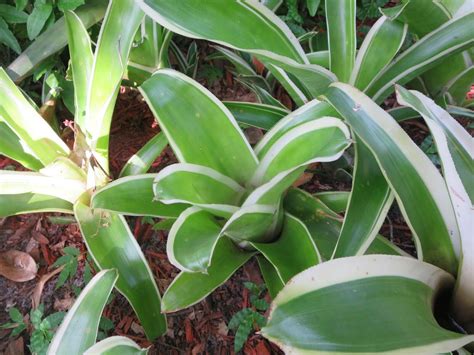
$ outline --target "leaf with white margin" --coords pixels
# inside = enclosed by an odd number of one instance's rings
[[[445,179],[448,186],[448,190],[454,208],[462,239],[462,256],[454,297],[453,306],[457,322],[466,327],[469,332],[474,331],[474,285],[472,281],[474,274],[474,240],[472,234],[474,223],[474,211],[472,201],[473,188],[472,179],[474,168],[473,160],[474,140],[462,126],[444,110],[427,97],[416,91],[409,91],[397,85],[397,99],[400,104],[411,107],[421,114],[428,126],[435,141],[442,165]]]
[[[16,134],[0,116],[0,154],[8,157],[18,162],[30,170],[37,171],[43,167],[43,164],[36,158],[34,154],[29,148]]]
[[[362,92],[347,84],[339,83],[331,85],[325,97],[344,118],[358,136],[370,150],[375,157],[388,183],[394,193],[403,215],[413,233],[419,258],[445,269],[455,275],[457,271],[457,259],[460,254],[460,235],[446,186],[439,172],[429,159],[404,131],[393,118]]]
[[[147,261],[142,251],[123,216],[98,209],[92,209],[80,200],[74,206],[74,212],[87,248],[95,263],[100,269],[115,268],[120,275],[116,285],[117,290],[124,295],[134,310],[144,329],[148,339],[152,340],[166,332],[166,319],[161,312],[160,303],[160,294]]]
[[[178,159],[182,163],[189,163],[205,166],[216,170],[241,184],[245,184],[255,170],[258,163],[256,156],[229,110],[211,93],[195,81],[181,73],[170,69],[163,69],[158,71],[139,88],[146,100]]]
[[[203,166],[192,164],[180,163],[171,165],[163,169],[157,174],[153,184],[153,190],[155,195],[155,199],[165,204],[183,203],[198,206],[223,217],[228,217],[236,211],[246,190],[236,182],[230,178],[213,169]]]
[[[351,76],[350,83],[359,89],[364,90],[377,75],[382,70],[388,65],[398,52],[403,44],[408,30],[408,25],[400,23],[394,19],[390,19],[383,15],[371,28],[364,40],[357,54],[355,64]]]
[[[67,146],[48,124],[31,105],[22,93],[8,76],[2,67],[0,70],[0,97],[2,97],[0,104],[0,112],[1,120],[6,122],[9,127],[28,148],[43,165],[47,165],[53,161],[59,156],[67,156],[70,151]]]
[[[75,123],[85,132],[85,119],[87,104],[88,87],[90,75],[92,71],[93,63],[94,59],[91,47],[91,41],[87,30],[78,15],[71,11],[66,11],[64,14],[68,36],[68,46],[70,54],[70,64],[72,71],[74,90],[74,100],[75,108],[74,119]]]
[[[334,116],[338,113],[327,103],[315,99],[300,108],[288,114],[277,122],[264,136],[254,149],[260,160],[271,146],[286,133],[297,126],[310,121],[327,116]]]
[[[175,218],[188,207],[184,204],[178,204],[168,205],[155,200],[153,190],[153,182],[157,174],[142,174],[121,178],[116,180],[95,192],[92,197],[91,202],[91,207],[119,213],[127,215],[142,216],[150,216],[164,218]]]
[[[112,269],[99,271],[86,286],[74,303],[72,307],[67,313],[59,328],[56,332],[47,351],[48,355],[62,354],[81,355],[95,343],[98,331],[101,315],[111,292],[118,278],[117,270]]]
[[[330,54],[330,69],[338,77],[340,81],[349,82],[350,77],[353,70],[355,59],[357,46],[356,21],[356,0],[332,0],[325,2],[325,11],[327,26],[329,52]]]
[[[0,193],[0,218],[14,215],[49,212],[54,212],[72,214],[73,212],[73,207],[72,203],[56,197],[33,193],[26,193],[7,195]]]
[[[269,181],[277,175],[282,172],[290,170],[316,162],[325,162],[335,160],[342,155],[344,151],[350,144],[350,133],[348,128],[340,119],[329,117],[324,117],[300,125],[290,130],[274,143],[261,158],[261,161],[251,181],[252,186],[259,186]]]
[[[204,2],[197,0],[182,0],[176,3],[154,0],[137,0],[138,4],[146,14],[171,31],[187,37],[206,40],[224,45],[235,49],[253,53],[270,58],[289,58],[297,62],[306,63],[305,54],[297,39],[283,21],[269,9],[255,1],[242,0],[223,2],[219,0],[208,0]]]
[[[263,336],[276,343],[287,353],[308,354],[312,352],[345,354],[399,352],[415,354],[428,353],[441,353],[455,350],[474,341],[474,335],[458,334],[440,327],[433,315],[432,307],[437,295],[454,285],[453,277],[446,272],[432,265],[409,258],[395,256],[371,255],[336,259],[313,267],[301,273],[291,280],[279,294],[272,304],[268,323],[261,331]]]
[[[58,177],[50,177],[37,173],[30,172],[10,171],[0,170],[0,177],[1,195],[11,195],[28,193],[32,193],[51,196],[73,203],[75,203],[77,200],[86,190],[85,184],[81,181],[70,179],[66,179]]]
[[[173,281],[163,296],[162,303],[162,311],[165,313],[175,312],[193,305],[199,302],[207,296],[214,290],[229,279],[234,273],[254,255],[254,253],[242,250],[234,245],[232,241],[227,238],[220,238],[212,258],[211,264],[206,274],[198,273],[181,272]]]
[[[231,216],[222,229],[221,234],[225,235],[238,242],[250,241],[257,242],[268,242],[275,239],[275,231],[279,230],[279,227],[282,221],[282,210],[278,204],[274,205],[248,205],[241,208]]]
[[[97,343],[85,351],[83,355],[113,355],[117,354],[124,355],[143,355],[148,353],[148,349],[143,349],[137,345],[134,341],[124,336],[111,336]]]
[[[285,212],[285,215],[282,230],[277,240],[269,243],[251,243],[275,268],[283,284],[286,284],[292,277],[310,267],[319,264],[322,260],[316,245],[313,240],[306,226],[297,218]]]
[[[287,109],[265,104],[246,102],[224,101],[224,105],[229,109],[237,121],[242,124],[246,124],[255,127],[267,130],[271,129],[279,121],[290,113]]]
[[[221,233],[222,226],[211,213],[196,207],[190,207],[182,213],[174,223],[169,233],[167,241],[167,254],[171,264],[183,271],[205,273],[210,263],[211,258]]]

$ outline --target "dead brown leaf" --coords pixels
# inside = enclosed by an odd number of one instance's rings
[[[48,281],[54,276],[60,272],[61,272],[65,265],[64,265],[49,273],[42,276],[41,277],[33,291],[31,298],[32,298],[32,308],[35,309],[39,306],[44,286],[46,283]]]
[[[17,282],[25,282],[31,280],[36,277],[37,271],[37,266],[35,260],[27,253],[15,250],[10,250],[0,254],[0,275],[1,275],[10,280]]]
[[[5,351],[4,355],[24,355],[24,341],[22,337],[18,338],[9,342]]]

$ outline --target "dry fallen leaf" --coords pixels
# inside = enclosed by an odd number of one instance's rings
[[[10,280],[17,282],[25,282],[31,280],[36,277],[37,271],[37,266],[35,260],[27,253],[15,250],[10,250],[0,254],[0,275],[1,275]]]
[[[32,308],[35,309],[39,306],[44,286],[45,285],[47,281],[60,272],[61,272],[65,265],[62,265],[62,266],[56,269],[49,273],[42,276],[41,277],[36,286],[31,296],[32,300]]]
[[[22,337],[18,338],[9,342],[5,351],[4,355],[23,355],[24,353],[24,341]]]

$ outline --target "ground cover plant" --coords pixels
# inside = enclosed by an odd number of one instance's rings
[[[461,353],[474,342],[472,211],[473,139],[450,114],[472,115],[466,93],[472,83],[473,5],[471,1],[405,1],[386,9],[357,47],[356,1],[306,2],[306,11],[324,10],[328,48],[306,53],[302,45],[316,36],[297,37],[274,11],[283,4],[294,22],[298,17],[298,2],[214,1],[185,0],[174,3],[158,0],[133,0],[109,3],[94,56],[84,22],[72,12],[65,13],[75,93],[75,144],[71,151],[42,119],[2,69],[2,95],[12,99],[0,106],[3,142],[0,151],[38,173],[1,171],[0,215],[48,211],[74,213],[92,257],[101,271],[84,289],[53,339],[48,352],[112,351],[124,347],[135,352],[145,351],[124,338],[110,338],[95,344],[100,315],[114,285],[130,301],[150,340],[165,332],[165,313],[180,311],[202,300],[255,256],[273,301],[267,323],[260,332],[286,352],[380,353],[397,351],[408,353]],[[108,151],[110,123],[115,99],[123,77],[139,89],[163,131],[130,160],[117,180],[110,182]],[[220,102],[212,93],[189,76],[198,77],[193,49],[187,58],[169,43],[172,33],[215,43],[217,52],[210,59],[223,58],[231,63],[235,77],[256,92],[262,103]],[[155,281],[123,215],[140,215],[167,218],[172,224],[167,240],[167,257],[180,271],[160,300]],[[332,192],[313,195],[293,187],[311,164],[320,166],[354,156],[351,193]],[[378,233],[395,200],[413,235],[417,255],[415,259]],[[441,170],[404,131],[399,122],[421,117],[431,133]],[[168,141],[178,161],[155,174],[145,173]],[[277,84],[285,88],[297,109],[291,112],[271,95]],[[152,50],[130,51],[140,22],[144,44],[153,32]],[[267,131],[254,147],[249,144],[241,129],[250,125]],[[179,72],[169,68],[168,45],[182,61]],[[394,93],[399,106],[387,111],[383,108]],[[89,337],[77,337],[77,329],[88,325],[92,331]],[[371,3],[363,2],[358,15],[369,16]],[[36,130],[27,129],[26,116]]]

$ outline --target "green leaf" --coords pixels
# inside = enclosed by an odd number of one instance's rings
[[[370,150],[360,138],[356,138],[355,149],[355,157],[354,170],[351,193],[340,235],[336,247],[334,251],[333,258],[358,255],[364,254],[371,244],[378,233],[394,200],[394,196],[382,172],[376,159]]]
[[[59,156],[66,156],[70,153],[67,146],[48,124],[35,110],[21,92],[11,80],[2,68],[0,68],[0,95],[3,99],[0,105],[0,114],[1,120],[5,121],[11,129],[25,144],[30,152],[33,152],[40,162],[45,166],[52,162]]]
[[[285,214],[283,228],[277,240],[271,243],[252,243],[252,245],[266,257],[272,264],[275,268],[283,283],[287,283],[293,276],[304,270],[321,262],[321,257],[315,243],[312,239],[310,234],[305,225],[299,220],[289,214]]]
[[[267,130],[271,129],[278,121],[289,114],[289,111],[282,108],[264,104],[245,102],[236,102],[228,101],[222,103],[229,109],[232,114],[239,123],[248,125]]]
[[[313,100],[297,110],[290,113],[276,123],[256,146],[255,151],[260,159],[267,153],[271,146],[284,135],[294,128],[302,124],[327,116],[333,116],[338,114],[328,103],[317,100]]]
[[[308,11],[310,16],[315,16],[320,4],[320,0],[306,0],[306,3]]]
[[[18,41],[15,36],[8,27],[7,23],[6,23],[2,17],[0,17],[0,44],[3,44],[10,48],[18,54],[22,53],[21,52],[21,49],[19,44]]]
[[[286,195],[284,207],[287,212],[300,219],[307,227],[320,252],[323,259],[326,260],[331,259],[339,236],[342,224],[342,217],[330,209],[318,199],[303,191],[298,189],[290,189]],[[410,256],[382,236],[378,235],[368,249],[365,254],[382,254]]]
[[[423,117],[434,137],[441,161],[446,182],[456,216],[462,240],[462,255],[457,283],[454,294],[454,308],[457,322],[466,326],[468,332],[472,331],[474,318],[473,305],[474,287],[470,281],[473,276],[474,261],[473,256],[472,223],[474,216],[472,205],[474,190],[472,179],[474,168],[472,149],[474,141],[467,131],[453,118],[449,114],[427,97],[416,91],[407,91],[401,87],[397,87],[397,98],[400,103],[416,109]]]
[[[241,350],[245,344],[253,328],[253,324],[252,319],[244,319],[240,324],[238,328],[237,329],[234,340],[234,351],[237,352]]]
[[[11,307],[8,311],[10,318],[13,322],[20,324],[24,322],[23,320],[23,316],[20,312],[16,307]]]
[[[68,34],[66,28],[65,18],[62,17],[42,34],[17,58],[8,66],[7,71],[10,76],[14,81],[19,82],[32,73],[35,68],[47,58],[56,53],[66,46],[68,42]],[[88,0],[86,4],[78,8],[75,13],[81,20],[85,28],[89,28],[103,18],[108,2],[107,0]],[[50,40],[54,37],[54,41]],[[17,1],[17,8],[19,7]]]
[[[75,123],[85,132],[85,119],[87,104],[88,86],[93,64],[93,57],[89,35],[80,18],[74,12],[67,11],[64,16],[66,20],[66,24],[68,35],[68,41],[73,81],[74,85],[74,97],[75,113],[74,111]]]
[[[57,5],[59,10],[65,12],[69,10],[74,10],[85,3],[85,0],[59,0]]]
[[[285,285],[278,274],[274,266],[263,256],[259,255],[257,259],[261,273],[265,281],[265,285],[267,286],[269,293],[272,298],[274,299],[284,286]]]
[[[211,55],[206,58],[209,59],[225,59],[229,61],[233,64],[238,75],[257,75],[257,74],[247,61],[246,62],[243,58],[233,51],[223,47],[219,46],[213,46],[213,48],[217,50],[217,53]]]
[[[224,2],[217,0],[209,0],[204,3],[198,0],[187,0],[174,3],[155,0],[139,0],[138,3],[145,13],[163,26],[174,32],[184,36],[199,39],[204,39],[222,44],[235,49],[249,52],[272,58],[285,57],[301,63],[305,62],[304,52],[297,40],[284,23],[273,13],[257,2]]]
[[[356,53],[356,0],[333,0],[325,2],[325,11],[328,30],[328,36],[330,59],[330,69],[338,77],[339,81],[345,82],[349,82],[354,65]]]
[[[140,89],[161,127],[178,159],[182,163],[188,163],[206,166],[228,176],[242,185],[250,178],[256,167],[258,161],[251,148],[230,112],[218,99],[198,83],[178,72],[168,69],[158,71],[148,80],[144,83]]]
[[[65,312],[56,312],[52,314],[51,314],[44,319],[43,321],[46,321],[49,325],[50,329],[54,329],[54,328],[58,327],[64,318],[66,314]]]
[[[28,151],[28,149],[18,136],[11,129],[0,117],[0,135],[2,138],[0,142],[0,154],[4,155],[12,159],[17,161],[27,168],[36,171],[40,170],[43,166],[34,155],[32,152]]]
[[[365,353],[401,352],[408,353],[442,353],[455,350],[473,341],[474,335],[458,334],[441,328],[436,321],[431,308],[436,296],[453,285],[453,277],[437,267],[411,258],[378,255],[343,258],[320,264],[301,273],[288,284],[273,302],[267,326],[261,330],[262,335],[268,339],[277,343],[286,352],[334,352],[345,354],[360,352]],[[335,328],[334,324],[342,325]]]
[[[0,17],[2,17],[6,22],[11,23],[26,23],[27,21],[28,15],[24,12],[11,5],[0,4]]]
[[[116,287],[129,301],[144,328],[148,338],[153,339],[166,331],[166,319],[161,313],[159,292],[148,264],[136,240],[130,230],[123,216],[116,214],[98,210],[93,210],[79,202],[74,205],[76,219],[78,220],[80,228],[88,249],[95,262],[101,269],[114,268],[118,269],[119,277]]]
[[[252,186],[258,186],[269,181],[280,173],[287,172],[314,162],[333,161],[340,157],[345,149],[350,145],[350,132],[341,120],[329,117],[314,120],[300,125],[290,130],[269,147],[267,152],[261,156],[261,161],[252,179]]]
[[[341,213],[346,211],[350,196],[350,192],[340,191],[331,191],[329,192],[321,192],[314,194],[314,198],[315,197],[336,213]]]
[[[109,4],[101,29],[94,57],[93,67],[89,81],[85,122],[85,131],[88,142],[98,162],[107,173],[108,170],[109,134],[113,111],[116,99],[123,76],[126,70],[126,65],[135,34],[144,17],[143,13],[133,0],[112,0]]]
[[[28,39],[33,40],[38,36],[45,25],[48,19],[51,14],[53,9],[53,5],[49,2],[45,2],[37,1],[34,5],[33,11],[31,13],[28,17],[27,22]]]
[[[239,326],[240,324],[246,320],[251,319],[252,313],[253,313],[252,309],[248,308],[244,308],[233,315],[228,324],[228,328],[231,330],[236,330]]]
[[[136,153],[131,157],[129,159],[124,166],[121,171],[119,177],[125,177],[135,175],[143,174],[147,173],[154,161],[158,158],[165,148],[167,146],[168,142],[164,134],[160,132],[152,138]]]
[[[42,175],[38,173],[0,170],[0,181],[2,188],[1,195],[11,195],[31,193],[36,194],[45,195],[62,199],[69,202],[74,203],[80,195],[85,192],[86,189],[84,184],[77,180],[69,179],[65,179],[58,177],[50,177]]]
[[[252,257],[254,253],[241,250],[234,245],[228,238],[221,238],[216,247],[210,266],[207,271],[207,274],[197,273],[182,272],[176,277],[163,296],[162,305],[163,312],[167,313],[174,312],[192,305],[199,302],[231,277],[233,273]]]
[[[33,193],[20,193],[8,195],[0,194],[0,217],[5,217],[14,215],[46,212],[73,213],[72,209],[72,205],[70,202],[51,196]]]
[[[393,90],[395,82],[402,85],[408,82],[431,68],[451,54],[455,54],[473,46],[474,40],[471,34],[470,25],[474,20],[474,12],[449,21],[424,37],[414,45],[407,50],[393,62],[385,68],[369,86],[365,92],[377,102],[382,102]]]
[[[388,65],[398,52],[403,44],[408,30],[408,26],[396,21],[383,16],[372,26],[363,43],[357,55],[354,68],[351,75],[350,83],[361,90],[365,90],[370,83],[378,74],[382,70]]]
[[[57,354],[61,353],[76,354],[81,354],[95,343],[101,314],[105,306],[107,300],[118,278],[118,274],[116,270],[103,270],[96,275],[92,280],[84,289],[76,300],[73,306],[66,315],[61,325],[57,331],[48,349],[48,354]]]
[[[331,86],[326,95],[327,100],[336,108],[374,155],[387,181],[394,192],[403,214],[413,232],[417,247],[418,257],[455,274],[457,267],[457,258],[460,252],[460,242],[458,229],[445,183],[436,168],[393,118],[365,95],[356,89],[346,84],[338,83]]]
[[[167,218],[177,217],[186,207],[182,204],[166,205],[158,201],[154,201],[153,184],[156,174],[143,174],[118,179],[99,190],[92,196],[91,205],[92,207],[124,214],[129,215],[144,216],[151,216]]]
[[[149,349],[143,349],[139,347],[135,342],[128,338],[123,336],[112,336],[101,341],[91,347],[84,352],[84,355],[93,355],[97,354],[106,355],[112,355],[116,354],[127,355],[134,355],[147,354]]]
[[[160,171],[156,176],[153,187],[155,198],[159,201],[166,204],[184,203],[198,206],[210,212],[224,217],[229,216],[234,212],[239,205],[245,191],[237,182],[213,169],[198,165],[182,163],[183,164],[173,164]]]
[[[220,236],[222,227],[212,214],[197,207],[191,207],[181,214],[173,225],[168,236],[167,243],[167,254],[171,264],[183,271],[205,273],[211,261],[211,257],[215,249]]]
[[[329,52],[330,51],[326,50],[324,51],[320,51],[307,53],[306,55],[310,63],[316,65],[321,66],[327,69],[329,69],[330,65],[330,57]]]

